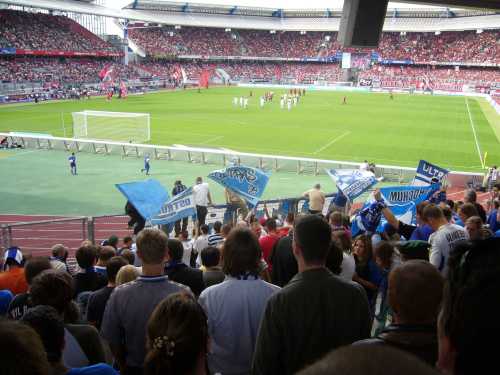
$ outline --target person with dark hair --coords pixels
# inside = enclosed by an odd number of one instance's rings
[[[117,255],[122,255],[122,252],[125,250],[132,250],[133,241],[132,237],[128,236],[125,236],[122,241],[122,247],[118,250]]]
[[[5,251],[3,258],[3,272],[0,272],[0,290],[9,290],[15,295],[28,292],[28,284],[26,280],[24,266],[24,257],[21,251],[18,247],[14,246]]]
[[[33,306],[46,305],[53,307],[63,320],[67,321],[68,315],[72,306],[73,286],[72,278],[68,273],[51,269],[42,272],[34,278],[30,291],[32,304]],[[63,361],[66,366],[71,367],[80,367],[98,363],[105,362],[104,349],[98,333],[94,327],[84,324],[68,324],[65,325],[66,329],[65,338],[67,344],[63,353]]]
[[[77,297],[80,293],[88,291],[91,292],[95,291],[103,287],[107,284],[107,280],[105,276],[95,271],[95,267],[97,260],[97,247],[93,245],[87,245],[79,248],[76,252],[75,256],[80,270],[77,274],[73,276],[74,282],[74,297]]]
[[[479,216],[473,216],[468,218],[465,224],[465,228],[471,240],[476,240],[485,239],[493,236],[493,232],[488,228],[483,226],[483,222]]]
[[[356,266],[353,280],[362,286],[366,293],[372,314],[374,310],[376,297],[376,293],[379,287],[382,277],[380,269],[376,264],[373,258],[372,244],[370,236],[363,234],[356,237],[353,242],[353,254]]]
[[[329,375],[334,374],[353,375],[439,375],[439,372],[424,363],[414,356],[392,347],[387,346],[381,347],[361,346],[347,346],[331,352],[321,360],[301,371],[296,375]]]
[[[145,228],[145,220],[135,207],[134,208],[133,204],[129,201],[128,200],[125,206],[125,213],[131,218],[128,222],[128,224],[129,228],[133,228],[133,232],[135,236],[136,235]]]
[[[162,231],[155,229],[143,229],[137,238],[137,256],[142,260],[142,275],[135,280],[119,286],[115,288],[106,306],[101,327],[101,336],[109,342],[117,364],[122,375],[129,375],[142,374],[146,351],[145,346],[146,324],[152,312],[161,300],[174,293],[179,292],[191,293],[186,286],[169,281],[168,277],[164,273],[164,264],[167,258],[167,236]]]
[[[464,200],[465,204],[469,203],[472,204],[476,208],[477,214],[481,219],[484,224],[486,221],[486,213],[482,205],[478,203],[477,202],[477,195],[475,191],[476,190],[470,189],[465,193]]]
[[[335,275],[340,276],[342,269],[343,253],[341,249],[334,240],[330,243],[330,248],[327,256],[325,265],[327,269]]]
[[[429,241],[431,245],[430,256],[430,263],[434,265],[445,276],[448,268],[448,258],[455,245],[460,242],[468,239],[468,234],[465,229],[455,224],[448,223],[441,209],[437,206],[430,204],[424,210],[423,215],[423,219],[432,227],[435,232],[430,236]]]
[[[201,252],[201,260],[203,268],[203,280],[206,288],[220,283],[225,280],[225,275],[219,265],[221,256],[220,251],[217,247],[209,247],[204,248]]]
[[[389,275],[388,290],[388,301],[392,311],[393,319],[392,324],[386,327],[373,338],[357,342],[356,345],[370,344],[391,346],[413,354],[431,366],[435,366],[438,353],[438,344],[436,324],[442,298],[444,281],[438,270],[427,261],[419,260],[411,260],[395,267]]]
[[[459,375],[487,374],[496,372],[498,357],[498,349],[491,341],[500,335],[500,324],[498,318],[500,314],[500,263],[500,238],[491,238],[485,240],[461,243],[456,246],[449,259],[449,271],[446,277],[442,306],[438,321],[439,356],[437,366],[444,374]]]
[[[31,286],[33,279],[44,270],[51,269],[51,263],[48,258],[44,257],[35,257],[28,260],[25,265],[25,276],[27,284]],[[21,318],[26,312],[31,305],[29,289],[26,293],[18,294],[12,301],[9,306],[8,311],[8,316],[10,319],[17,320]]]
[[[42,342],[36,332],[30,327],[22,323],[6,320],[0,320],[0,335],[2,344],[1,357],[1,371],[2,375],[51,375],[50,368]]]
[[[218,246],[222,243],[224,242],[224,238],[221,233],[222,223],[223,222],[217,221],[213,224],[213,227],[214,233],[209,235],[208,238],[208,246]]]
[[[350,233],[343,230],[332,230],[332,239],[342,251],[342,260],[340,277],[347,281],[352,281],[355,271],[356,266],[354,257],[352,254],[352,243]],[[334,212],[335,215],[339,212]]]
[[[466,222],[469,217],[478,216],[478,212],[475,206],[471,203],[463,203],[458,209],[458,216],[460,219],[460,226],[464,227]]]
[[[175,232],[175,237],[179,237],[180,233],[186,231],[187,231],[189,217],[185,217],[185,218],[179,220],[175,222],[174,226]],[[185,185],[182,184],[181,180],[176,180],[174,184],[174,186],[172,190],[172,196],[176,196],[176,195],[180,194],[187,189]],[[182,228],[181,225],[181,220],[182,222]]]
[[[62,358],[65,345],[65,327],[62,319],[53,307],[44,305],[39,305],[29,310],[23,317],[22,322],[34,329],[42,341],[45,351],[47,359],[52,369],[52,375],[119,375],[114,369],[108,365],[103,363],[90,366],[71,369],[64,365]]]
[[[208,213],[208,206],[212,204],[212,199],[210,194],[209,187],[208,183],[204,182],[201,177],[197,177],[195,185],[193,187],[193,191],[194,201],[196,206],[197,216],[197,224],[198,230],[201,225],[205,224],[205,220]]]
[[[325,266],[331,242],[331,229],[328,223],[316,215],[308,215],[296,220],[294,231],[293,251],[298,263],[299,273],[280,291],[272,296],[267,304],[259,331],[252,368],[252,375],[269,374],[292,374],[319,359],[331,350],[368,337],[370,333],[370,311],[366,295],[362,288],[354,283],[346,281],[332,274]]]
[[[268,271],[272,274],[272,261],[270,258],[271,253],[273,248],[280,237],[277,230],[277,224],[276,219],[270,218],[266,220],[265,226],[267,234],[259,238],[259,244],[261,248],[264,261],[268,264]]]
[[[283,287],[298,273],[298,266],[297,261],[293,254],[292,244],[293,240],[293,229],[291,229],[287,235],[279,239],[272,250],[270,257],[270,261],[273,265],[271,276],[271,280],[273,284]]]
[[[120,256],[124,258],[130,265],[134,265],[135,263],[135,256],[134,252],[128,249],[124,249],[121,254]]]
[[[144,375],[193,375],[207,375],[206,366],[206,357],[208,353],[209,340],[206,314],[193,296],[183,293],[175,293],[161,301],[152,313],[147,325],[147,352],[144,365]]]
[[[259,279],[261,252],[258,241],[254,234],[248,229],[239,228],[231,231],[224,244],[223,257],[223,270],[227,277],[222,283],[207,288],[200,296],[199,301],[207,314],[209,331],[212,345],[208,358],[210,373],[235,374],[249,373],[258,329],[267,301],[273,293],[277,292],[280,288]]]
[[[176,239],[169,239],[167,244],[168,248],[167,253],[167,262],[165,266],[165,275],[167,275],[170,280],[188,286],[195,295],[198,297],[205,287],[203,280],[203,273],[201,270],[193,268],[183,262],[184,247],[180,241]]]
[[[96,272],[106,277],[107,277],[106,273],[106,269],[107,263],[110,259],[116,255],[116,249],[111,245],[107,245],[109,246],[99,246],[97,249],[97,262],[94,268]]]
[[[427,241],[431,235],[434,231],[423,219],[423,212],[425,208],[429,203],[427,200],[418,204],[416,208],[416,212],[417,226],[413,225],[404,223],[400,221],[395,217],[390,208],[386,207],[382,208],[382,214],[386,219],[389,225],[395,229],[399,235],[403,236],[407,240],[420,240]],[[377,200],[382,197],[380,193],[377,189],[375,195]]]
[[[94,292],[89,296],[86,315],[87,321],[98,329],[100,329],[105,308],[110,296],[116,285],[116,276],[119,270],[124,266],[128,264],[127,260],[121,256],[113,256],[107,263],[106,267],[108,283],[106,286]]]

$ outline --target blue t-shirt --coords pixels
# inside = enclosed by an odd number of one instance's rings
[[[76,163],[76,157],[73,155],[69,157],[68,160],[69,160],[71,165],[77,164]]]
[[[433,230],[429,225],[425,224],[422,226],[420,226],[415,229],[412,234],[410,238],[410,240],[415,240],[428,241],[430,236],[434,231]]]
[[[106,364],[100,363],[101,364],[97,364],[90,366],[70,369],[68,373],[65,375],[119,375],[119,373],[110,366]]]
[[[150,167],[149,166],[150,158],[148,157],[147,156],[144,160],[145,169],[146,168]]]
[[[494,232],[500,230],[500,222],[497,221],[497,217],[498,211],[499,210],[495,209],[491,211],[488,217],[487,224],[488,222],[489,226],[493,233]]]

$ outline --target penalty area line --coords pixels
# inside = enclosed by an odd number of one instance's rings
[[[315,155],[323,151],[332,145],[336,142],[350,134],[352,133],[349,131],[347,131],[335,138],[317,150],[313,153]]]

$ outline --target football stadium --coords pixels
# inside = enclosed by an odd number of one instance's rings
[[[5,344],[2,374],[184,375],[227,374],[437,374],[466,375],[492,372],[495,348],[488,343],[489,332],[499,333],[500,241],[500,2],[496,0],[309,0],[195,0],[0,0],[0,336]]]

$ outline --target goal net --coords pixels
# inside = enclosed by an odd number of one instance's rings
[[[145,142],[150,140],[150,115],[146,113],[112,112],[105,111],[88,111],[72,112],[73,124],[73,138],[87,138],[101,140],[108,140],[125,142],[140,143]]]

